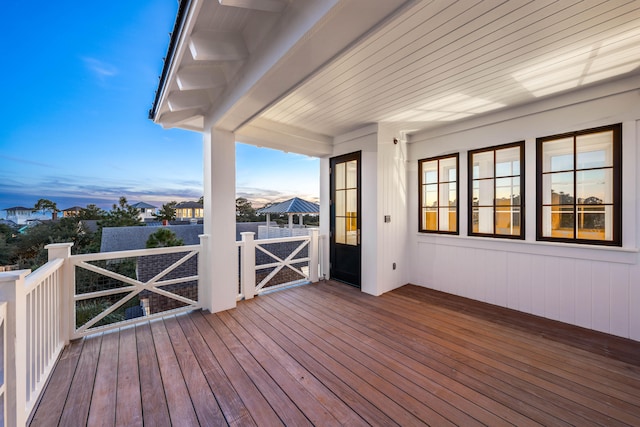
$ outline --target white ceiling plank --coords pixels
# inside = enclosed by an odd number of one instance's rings
[[[224,73],[221,67],[188,67],[180,70],[177,75],[176,82],[180,90],[183,91],[213,88],[226,85],[227,81]]]
[[[219,0],[219,4],[223,6],[227,6],[247,9],[263,11],[270,12],[281,12],[287,5],[286,1],[282,0]]]
[[[241,33],[237,32],[225,32],[206,30],[201,30],[194,33],[191,37],[189,43],[190,51],[194,60],[199,61],[232,61],[243,60],[247,58],[248,52]]]

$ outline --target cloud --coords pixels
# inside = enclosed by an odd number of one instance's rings
[[[25,164],[39,166],[49,168],[55,168],[52,165],[44,163],[33,161],[32,160],[9,156],[0,154],[0,159],[4,159],[10,161]]]
[[[118,69],[112,65],[94,58],[88,57],[83,57],[82,59],[86,67],[100,79],[103,80],[108,77],[112,77],[118,74]]]

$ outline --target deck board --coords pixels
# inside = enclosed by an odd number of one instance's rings
[[[74,342],[63,352],[30,425],[157,425],[477,425],[640,425],[640,343],[603,334],[423,288],[408,285],[378,297],[366,295],[353,288],[331,281],[279,291],[239,303],[237,309],[215,314],[197,312],[163,319]]]

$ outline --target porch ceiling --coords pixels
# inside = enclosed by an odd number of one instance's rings
[[[186,21],[156,108],[155,120],[165,126],[202,130],[207,116],[211,125],[236,132],[239,141],[316,155],[329,152],[333,137],[373,123],[390,123],[399,131],[411,133],[495,111],[529,103],[541,98],[640,73],[640,3],[621,0],[513,1],[359,1],[305,2],[305,6],[288,0],[271,0],[272,10],[262,11],[193,0]],[[249,0],[220,0],[221,4],[252,6]]]

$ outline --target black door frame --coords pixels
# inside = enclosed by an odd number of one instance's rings
[[[362,268],[362,242],[361,238],[362,222],[362,213],[361,204],[362,186],[361,174],[362,166],[361,151],[351,153],[330,158],[330,246],[329,250],[330,254],[330,277],[335,280],[341,281],[350,285],[361,288]],[[335,195],[335,166],[339,163],[345,163],[352,160],[357,160],[357,214],[356,218],[357,226],[357,245],[336,244],[336,230],[335,205],[334,201]],[[348,262],[340,263],[346,259],[351,260],[351,263]],[[343,269],[346,265],[347,270]]]

